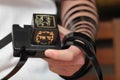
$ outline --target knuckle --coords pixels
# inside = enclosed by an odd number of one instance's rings
[[[75,57],[72,53],[69,57],[69,61],[73,61]]]
[[[85,63],[85,59],[81,59],[80,65],[84,65]]]

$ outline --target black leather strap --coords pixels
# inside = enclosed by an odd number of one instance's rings
[[[20,52],[21,56],[20,54],[20,60],[19,61],[13,70],[7,75],[3,78],[0,80],[7,80],[14,75],[20,70],[27,60],[28,59],[27,54],[27,53],[24,48],[21,48]],[[0,49],[1,49],[12,41],[12,36],[10,32],[8,35],[1,40],[0,41]]]
[[[86,54],[87,58],[92,62],[92,64],[94,67],[97,73],[98,77],[99,80],[103,80],[102,72],[98,62],[95,55],[96,50],[95,46],[95,42],[87,36],[79,32],[73,32],[65,36],[65,38],[63,40],[63,48],[67,48],[71,46],[72,45],[76,46],[81,49],[83,49],[83,50]],[[85,67],[83,68],[77,72],[72,76],[68,77],[64,76],[61,76],[67,80],[75,80],[79,78],[80,77],[81,77],[90,70],[91,66],[92,65],[88,66],[87,65],[82,67]],[[83,43],[78,42],[78,41],[82,41]]]
[[[71,33],[70,33],[64,37],[63,41],[63,45],[66,41],[70,41],[79,40],[83,42],[85,43],[83,44],[85,44],[91,48],[93,48],[95,51],[96,52],[95,42],[90,38],[86,35],[82,33],[78,32],[73,32]]]
[[[2,80],[7,80],[14,75],[20,70],[27,60],[28,58],[27,53],[23,47],[20,52],[20,59],[16,66],[15,67],[9,74],[5,76]]]
[[[101,69],[99,64],[94,53],[90,50],[88,46],[76,41],[67,41],[64,46],[68,46],[73,45],[78,47],[79,48],[84,50],[88,59],[92,62],[92,64],[96,71],[98,78],[98,80],[103,80],[103,77]],[[66,80],[76,80],[76,76],[75,78],[71,78],[67,77]]]
[[[10,32],[8,35],[1,40],[0,41],[0,50],[2,48],[12,41],[12,37]]]

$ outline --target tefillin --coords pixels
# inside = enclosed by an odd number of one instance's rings
[[[95,55],[95,51],[91,51],[95,48],[94,43],[89,37],[81,33],[77,32],[73,32],[65,36],[62,43],[62,48],[61,48],[61,44],[60,40],[59,31],[57,26],[56,17],[55,15],[45,14],[33,14],[33,20],[32,25],[24,25],[24,27],[23,28],[17,24],[14,24],[13,26],[12,39],[14,52],[14,56],[16,57],[20,57],[19,61],[15,67],[9,74],[5,76],[2,80],[7,80],[19,71],[25,63],[27,61],[28,57],[36,57],[45,58],[44,52],[46,49],[65,49],[71,46],[72,45],[77,46],[79,48],[84,50],[86,57],[86,61],[84,66],[79,71],[74,74],[74,76],[68,77],[64,76],[60,76],[67,80],[76,80],[76,78],[78,78],[86,74],[91,68],[93,65],[98,77],[98,80],[103,80],[103,77],[101,69],[99,64]],[[84,44],[76,41],[80,40],[84,42]],[[90,60],[92,64],[89,64],[89,62]]]
[[[45,57],[44,52],[47,49],[61,49],[61,45],[60,41],[59,32],[57,25],[56,15],[46,14],[33,14],[33,20],[32,25],[24,25],[24,28],[20,27],[18,24],[14,24],[13,26],[13,30],[12,37],[13,41],[14,55],[16,57],[20,57],[20,52],[23,48],[27,53],[27,56],[32,57]]]

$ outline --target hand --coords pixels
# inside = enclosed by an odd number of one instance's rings
[[[45,59],[48,63],[50,70],[60,75],[65,76],[71,76],[83,66],[85,62],[85,56],[82,50],[81,50],[75,46],[70,46],[68,49],[60,50],[49,49],[45,51],[45,55],[49,58],[45,58]],[[71,31],[68,30],[60,26],[59,27],[61,41],[65,35],[71,32]]]

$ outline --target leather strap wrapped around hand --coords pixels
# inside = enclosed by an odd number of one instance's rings
[[[69,34],[64,38],[63,43],[63,48],[67,48],[71,46],[72,45],[76,46],[81,49],[85,52],[87,58],[91,61],[92,65],[95,69],[98,77],[98,80],[103,80],[102,72],[99,64],[95,55],[95,50],[96,52],[95,45],[94,41],[93,41],[87,36],[81,33],[77,32],[74,32]],[[86,66],[83,67],[85,68],[82,68],[78,71],[72,76],[69,77],[65,76],[60,76],[67,80],[75,80],[82,76],[89,71],[91,64],[90,66],[86,65]],[[81,41],[84,43],[79,42],[77,41]],[[87,64],[86,62],[85,64]]]

